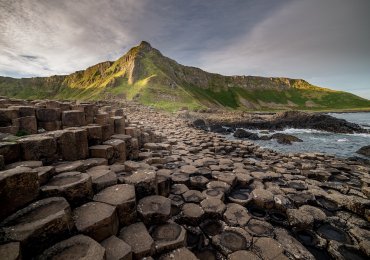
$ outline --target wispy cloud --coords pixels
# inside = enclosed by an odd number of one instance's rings
[[[40,0],[0,0],[0,75],[20,77],[71,73],[102,61],[116,59],[134,45],[145,39],[165,54],[186,65],[198,66],[209,71],[225,74],[242,74],[304,78],[316,84],[350,91],[370,98],[370,31],[367,27],[370,23],[370,16],[366,13],[370,8],[370,0],[275,0],[216,0],[210,1],[188,0],[106,0],[62,0],[58,1]]]

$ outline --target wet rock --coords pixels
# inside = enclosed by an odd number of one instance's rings
[[[135,186],[135,191],[137,199],[140,199],[144,197],[157,194],[157,178],[156,173],[155,171],[142,169],[143,170],[138,170],[131,175],[123,178],[126,184],[131,184]]]
[[[44,251],[41,255],[36,258],[42,260],[53,259],[74,259],[97,260],[102,260],[106,259],[105,249],[94,240],[86,236],[82,235],[77,235],[65,240],[58,243]]]
[[[244,250],[248,249],[251,245],[252,241],[252,238],[244,229],[236,227],[226,227],[221,233],[216,235],[212,237],[212,244],[217,248],[225,255],[227,255],[237,251]]]
[[[258,188],[260,189],[254,189],[250,195],[251,195],[252,201],[256,206],[269,209],[273,207],[274,205],[274,197],[272,193],[270,191],[262,189]]]
[[[242,206],[238,204],[232,203],[228,204],[225,212],[224,213],[223,218],[228,225],[233,226],[239,226],[243,227],[244,226],[248,223],[252,216],[248,214],[248,212],[245,207]]]
[[[353,242],[351,238],[346,231],[345,231],[338,227],[331,224],[326,223],[322,225],[317,229],[318,234],[324,238],[328,240],[331,240],[339,242],[345,244],[352,244]]]
[[[194,260],[198,259],[191,251],[184,247],[183,248],[177,249],[174,250],[166,254],[161,256],[159,259],[162,260],[174,260],[172,259],[181,260]]]
[[[356,153],[369,157],[370,157],[370,145],[366,146],[364,146],[359,149]]]
[[[89,236],[98,241],[101,241],[113,235],[116,235],[118,230],[119,222],[116,210],[116,207],[104,203],[96,202],[89,202],[77,208],[73,212],[73,217],[78,231]]]
[[[0,259],[13,260],[18,260],[22,259],[21,252],[20,243],[18,242],[11,242],[9,243],[0,245]]]
[[[143,257],[151,255],[154,251],[154,242],[152,238],[149,234],[145,226],[142,222],[139,222],[123,228],[122,228],[120,232],[119,237],[121,239],[131,246],[133,254],[135,259],[140,259]]]
[[[204,211],[199,205],[192,203],[186,203],[182,206],[181,213],[181,221],[187,224],[192,225],[198,225],[201,221],[203,217],[204,213]]]
[[[68,203],[64,198],[58,197],[54,197],[37,201],[18,211],[4,220],[0,225],[0,231],[3,241],[19,241],[27,256],[32,256],[39,253],[46,248],[59,240],[64,238],[72,233],[74,224],[72,219],[70,207]]]
[[[278,143],[283,144],[292,144],[294,142],[302,142],[304,141],[292,135],[285,134],[279,133],[275,133],[277,134],[273,134],[270,138],[272,139],[276,139]]]
[[[300,259],[315,260],[316,258],[299,242],[293,237],[289,235],[288,231],[284,229],[280,228],[275,228],[274,232],[276,236],[276,240],[282,245],[285,251],[295,259]]]
[[[230,190],[230,185],[222,181],[211,181],[206,185],[207,189],[212,189],[222,191],[224,193],[228,193]]]
[[[112,171],[108,169],[103,169],[95,168],[97,169],[91,168],[87,173],[91,176],[93,187],[95,193],[98,192],[107,187],[117,184],[117,178],[116,174]]]
[[[138,203],[137,207],[137,211],[139,215],[145,224],[158,224],[166,222],[170,217],[171,213],[171,200],[165,197],[156,195],[152,195],[154,196],[149,196],[141,199]]]
[[[12,213],[16,210],[26,205],[30,202],[36,199],[39,193],[39,188],[38,175],[37,171],[31,169],[26,167],[16,167],[16,168],[0,172],[0,203],[1,207],[0,216],[0,220]]]
[[[222,200],[224,200],[224,192],[220,191],[222,190],[211,189],[207,189],[202,192],[202,193],[205,197],[206,198],[216,198]]]
[[[289,258],[284,255],[284,247],[277,241],[272,238],[264,237],[260,237],[255,240],[253,244],[253,251],[263,259],[271,260],[275,259],[288,260]]]
[[[249,194],[250,194],[250,190],[249,189],[237,188],[231,191],[228,197],[231,202],[239,204],[244,206],[248,204],[251,200]]]
[[[112,236],[108,238],[101,242],[101,245],[105,248],[106,254],[106,260],[118,260],[116,259],[123,260],[132,260],[132,253],[131,246],[127,244],[127,243],[120,239],[115,236]]]
[[[259,237],[265,237],[263,236],[270,237],[274,237],[274,230],[273,226],[269,223],[268,222],[256,219],[251,219],[246,226],[246,229],[251,235]]]
[[[136,204],[135,189],[133,185],[125,184],[118,184],[120,185],[115,185],[104,189],[94,196],[94,201],[106,203],[116,207],[120,224],[123,225],[128,225],[133,223],[136,219]]]
[[[160,225],[153,228],[150,233],[152,238],[154,239],[156,252],[161,253],[165,251],[172,250],[177,248],[184,247],[186,243],[186,230],[181,226],[177,224],[173,223],[165,223],[167,224]]]
[[[364,260],[369,258],[364,254],[364,253],[360,251],[358,247],[349,245],[344,245],[335,241],[330,241],[328,247],[328,251],[332,258],[340,260],[353,259]]]
[[[200,204],[204,211],[206,217],[215,218],[221,218],[226,208],[225,204],[219,199],[215,198],[205,198]]]
[[[250,132],[247,131],[243,129],[240,128],[238,129],[234,132],[233,136],[237,138],[246,138],[252,140],[258,140],[259,138],[257,134]]]
[[[250,251],[242,250],[238,251],[237,251],[229,255],[227,259],[230,260],[260,260],[261,258],[257,256],[257,255]]]
[[[75,206],[83,203],[92,198],[93,194],[92,183],[91,178],[88,174],[84,173],[76,172],[67,172],[56,175],[52,178],[47,184],[41,187],[41,192],[44,197],[60,196],[66,198],[68,202]]]

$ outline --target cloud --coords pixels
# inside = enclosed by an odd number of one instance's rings
[[[370,1],[366,0],[275,0],[217,0],[209,1],[189,0],[185,1],[161,0],[78,0],[51,1],[47,0],[0,0],[0,74],[14,77],[45,76],[56,74],[67,74],[106,60],[116,59],[142,40],[146,40],[165,54],[183,64],[197,66],[210,71],[225,74],[242,74],[304,78],[316,84],[341,89],[357,91],[363,95],[370,81],[370,32],[367,28],[370,19],[366,12],[370,7]]]

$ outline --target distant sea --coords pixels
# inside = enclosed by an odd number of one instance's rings
[[[340,157],[350,157],[354,156],[363,157],[355,152],[364,145],[370,145],[370,134],[340,134],[310,129],[297,129],[289,128],[282,131],[276,131],[272,133],[284,133],[293,135],[303,140],[303,142],[297,142],[290,145],[283,145],[276,142],[276,140],[264,141],[261,140],[253,141],[262,147],[268,148],[285,153],[296,152],[318,152],[330,154]],[[358,113],[329,113],[329,115],[349,121],[360,125],[365,128],[370,129],[370,112],[362,112]],[[251,132],[260,133],[261,131],[257,130],[245,129]],[[233,138],[231,134],[230,138]]]

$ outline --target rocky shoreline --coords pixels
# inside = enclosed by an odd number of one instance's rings
[[[250,140],[228,140],[222,135],[189,126],[188,121],[132,103],[84,103],[45,101],[27,101],[2,99],[0,111],[3,135],[0,145],[0,166],[4,169],[0,173],[0,259],[79,259],[230,259],[368,259],[370,255],[370,167],[359,162],[318,153],[282,154],[258,147]],[[32,131],[32,135],[17,137],[13,135]]]
[[[285,128],[291,128],[312,129],[336,133],[370,133],[370,130],[362,128],[359,124],[351,123],[343,119],[339,119],[323,113],[309,113],[297,111],[284,111],[286,112],[272,113],[251,113],[231,112],[217,113],[213,114],[205,113],[193,113],[185,112],[179,116],[191,121],[193,126],[204,130],[209,130],[213,132],[223,133],[227,131],[224,127],[230,128],[230,131],[234,131],[238,128],[260,129],[267,130],[282,130]]]

